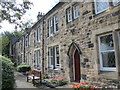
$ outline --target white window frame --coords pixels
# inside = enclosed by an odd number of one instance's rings
[[[28,43],[29,42],[28,39],[28,34],[26,38],[26,42],[27,48],[29,46]]]
[[[34,67],[36,68],[37,67],[36,60],[37,60],[36,51],[34,51]]]
[[[67,21],[70,22],[72,21],[72,10],[73,9],[69,8],[67,10]]]
[[[79,16],[79,5],[74,5],[73,8],[74,15],[74,19],[77,19]]]
[[[105,71],[116,71],[116,66],[115,68],[113,67],[114,68],[107,67],[103,67],[103,65],[102,54],[100,53],[105,52],[114,52],[115,54],[115,48],[114,46],[114,50],[101,51],[100,45],[101,41],[100,43],[100,37],[101,37],[112,34],[113,37],[113,34],[111,33],[108,34],[106,34],[98,36],[99,49],[99,53],[100,61],[100,70]],[[113,38],[113,43],[114,41],[114,36]],[[114,43],[114,45],[115,45],[115,44]],[[115,64],[116,64],[116,63],[115,62]]]
[[[97,11],[97,1],[100,2],[98,0],[94,0],[95,6],[95,13],[98,14],[106,10],[108,10],[110,6],[100,11]],[[100,0],[103,2],[107,1],[109,4],[109,0]]]
[[[30,46],[30,40],[31,38],[29,33],[28,38],[28,46]]]
[[[53,66],[51,62],[53,61],[53,56],[51,56],[51,53],[53,53],[53,52],[51,52],[51,49],[53,49],[53,47],[50,47],[48,49],[49,50],[49,56],[48,56],[48,60],[49,60],[49,67],[50,67],[50,69],[53,69]],[[53,55],[53,54],[52,54]],[[52,58],[52,59],[51,59]]]
[[[58,68],[60,67],[60,51],[58,56],[57,54],[56,51],[57,53],[56,48],[60,49],[59,48],[59,46],[55,46],[55,67]],[[59,57],[59,64],[57,64],[57,57]]]
[[[120,4],[120,0],[113,0],[113,6],[116,6]],[[118,2],[115,2],[116,1]]]
[[[54,17],[54,33],[57,33],[58,31],[58,16],[56,14]]]
[[[34,33],[35,33],[35,43],[37,43],[37,28]]]
[[[27,53],[27,63],[29,66],[29,53]]]
[[[39,66],[40,68],[40,50],[35,51],[37,52],[37,62],[36,60],[37,64],[36,62],[38,68]]]
[[[52,36],[53,36],[53,22],[51,17],[48,21],[48,26],[49,24],[48,28],[49,26],[49,37]]]
[[[23,36],[22,47],[23,45],[23,51],[24,49],[24,38]]]
[[[37,42],[40,42],[40,35],[41,33],[40,32],[41,30],[39,26],[37,29]]]

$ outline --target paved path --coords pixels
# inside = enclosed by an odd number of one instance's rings
[[[15,72],[15,81],[16,79],[15,83],[15,87],[14,85],[15,90],[21,90],[21,88],[23,88],[29,90],[27,89],[31,90],[29,89],[34,90],[32,89],[39,90],[49,90],[50,89],[51,90],[58,90],[58,88],[69,88],[72,86],[68,85],[62,86],[54,88],[55,89],[51,88],[51,89],[50,88],[43,85],[42,85],[38,87],[33,86],[33,84],[29,82],[26,81],[26,76],[18,72]]]
[[[26,76],[25,76],[18,72],[15,72],[15,81],[16,79],[15,84],[15,88],[37,88],[33,86],[32,83],[27,82],[26,80]]]

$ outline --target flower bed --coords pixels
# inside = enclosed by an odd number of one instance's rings
[[[46,80],[45,79],[43,83],[42,81],[43,84],[49,87],[54,88],[60,86],[62,86],[68,83],[63,79],[65,78],[55,77],[57,78],[53,78]]]
[[[83,83],[79,83],[72,86],[72,88],[74,88],[76,90],[103,90],[101,89],[103,88],[99,87],[89,84],[85,83],[87,82],[81,82]]]

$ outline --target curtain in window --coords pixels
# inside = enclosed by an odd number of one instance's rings
[[[113,38],[112,34],[111,34],[104,36],[100,37],[100,47],[101,61],[102,67],[105,68],[105,67],[109,68],[113,67],[111,68],[116,67],[115,60],[115,54],[114,45]]]

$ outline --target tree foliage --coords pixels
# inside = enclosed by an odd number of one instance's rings
[[[19,23],[23,22],[18,20],[21,20],[21,17],[25,14],[27,10],[32,9],[30,8],[32,4],[32,3],[28,1],[28,2],[19,3],[10,1],[9,2],[7,1],[8,2],[4,1],[0,1],[0,7],[1,11],[0,12],[0,24],[2,21],[6,21],[5,20],[11,23],[13,23],[17,25],[19,25]]]
[[[15,31],[11,33],[7,31],[3,33],[2,33],[1,37],[0,37],[2,41],[2,55],[9,57],[9,51],[10,45],[10,41],[13,36],[20,38],[22,36],[22,32],[20,31]]]
[[[30,28],[36,23],[31,20],[29,20],[25,22],[20,24],[20,28],[22,33],[26,31],[24,30],[27,28]]]

